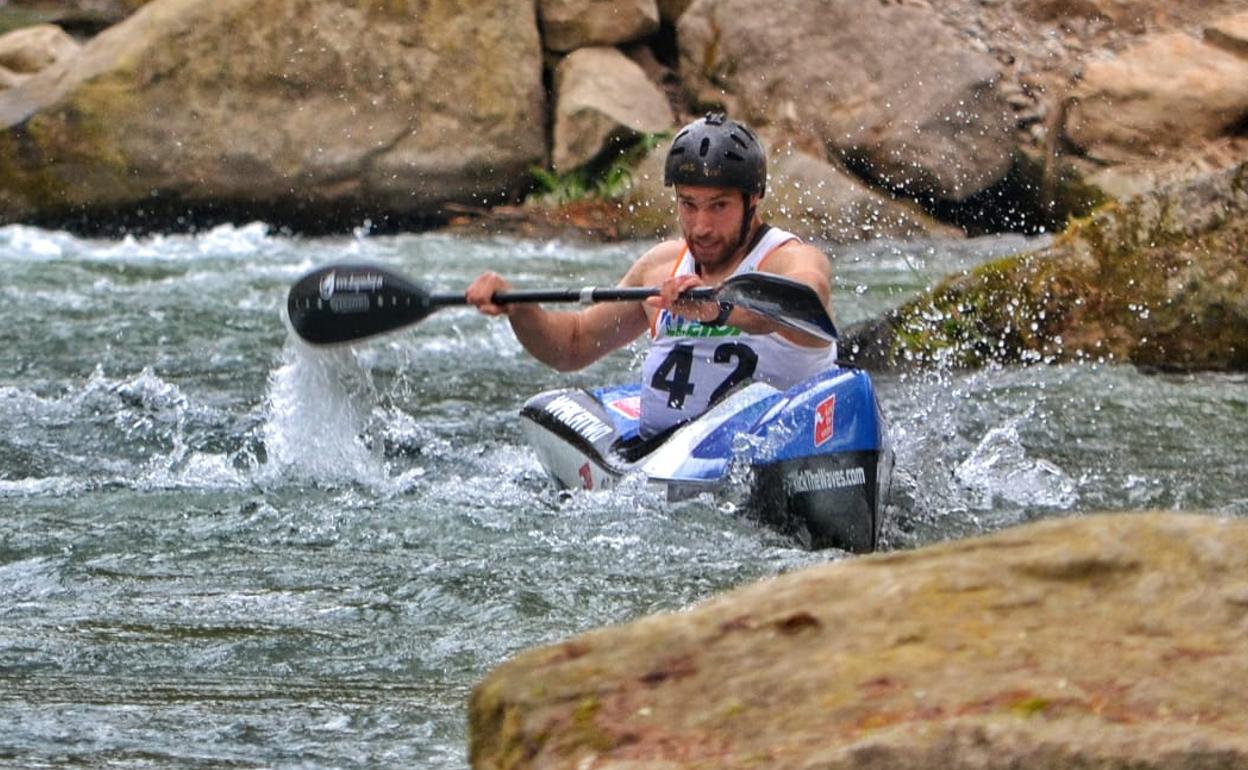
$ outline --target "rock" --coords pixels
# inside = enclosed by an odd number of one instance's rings
[[[953,237],[962,231],[938,223],[911,202],[893,199],[868,187],[851,175],[822,159],[782,142],[777,142],[769,154],[769,190],[761,207],[767,221],[813,240],[832,243],[846,243],[877,238]]]
[[[79,50],[79,45],[59,27],[49,24],[44,24],[23,28],[0,36],[0,66],[15,74],[26,75],[38,72],[58,61],[75,55]]]
[[[1149,38],[1109,61],[1091,61],[1068,109],[1065,135],[1095,160],[1125,163],[1141,157],[1163,157],[1170,151],[1233,134],[1248,117],[1248,59],[1180,33],[1173,33]]]
[[[583,47],[616,45],[641,39],[658,31],[660,23],[659,10],[655,0],[539,0],[544,46],[555,51],[572,51]]]
[[[685,12],[678,25],[681,71],[687,88],[705,103],[724,103],[735,116],[760,127],[791,113],[804,132],[820,137],[830,151],[879,184],[914,198],[962,201],[1001,182],[1011,168],[1014,150],[1012,112],[998,92],[999,67],[992,56],[978,52],[943,26],[934,11],[917,4],[857,2],[853,0],[782,0],[761,11],[757,4],[743,0],[699,0]]]
[[[544,108],[539,41],[533,3],[513,0],[472,7],[407,1],[362,4],[345,0],[158,0],[91,40],[76,57],[59,62],[0,96],[0,221],[98,213],[101,222],[113,221],[117,209],[166,206],[181,214],[183,204],[230,207],[278,221],[296,219],[313,228],[331,217],[408,217],[434,213],[443,202],[502,198],[529,183],[531,167],[545,160]]]
[[[565,57],[556,70],[556,102],[553,157],[554,168],[560,172],[570,171],[585,164],[597,156],[612,143],[643,134],[670,131],[675,120],[671,108],[659,87],[649,80],[641,67],[615,48],[592,47],[579,49]]]
[[[981,266],[965,275],[955,276],[878,321],[848,330],[842,342],[842,353],[866,366],[923,365],[977,366],[990,362],[1050,362],[1102,360],[1173,371],[1248,371],[1248,194],[1248,162],[1182,186],[1170,187],[1102,207],[1086,220],[1075,222],[1047,248]]]
[[[653,48],[643,43],[633,44],[620,49],[631,61],[641,67],[647,79],[661,87],[670,83],[678,83],[678,77],[674,71],[658,59]]]
[[[16,87],[26,80],[28,76],[18,74],[0,65],[0,91]]]
[[[1219,20],[1207,27],[1204,31],[1204,39],[1208,44],[1216,46],[1240,57],[1248,57],[1248,11]]]
[[[1153,513],[1089,516],[1040,522],[983,537],[910,551],[846,560],[790,573],[710,599],[686,611],[653,616],[521,653],[495,669],[474,689],[469,706],[470,761],[473,768],[621,770],[625,768],[1018,768],[1078,767],[1156,769],[1246,766],[1248,762],[1248,694],[1240,684],[1248,655],[1242,642],[1248,609],[1248,521],[1207,516]]]
[[[1226,137],[1195,146],[1183,148],[1172,157],[1162,159],[1147,158],[1086,169],[1083,176],[1086,183],[1108,198],[1120,200],[1145,194],[1169,186],[1191,184],[1208,175],[1234,167],[1248,158],[1248,137]]]

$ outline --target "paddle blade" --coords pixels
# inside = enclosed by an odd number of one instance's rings
[[[349,342],[396,330],[420,321],[434,310],[428,292],[395,273],[374,265],[354,263],[340,263],[323,267],[307,274],[293,285],[288,296],[287,308],[292,327],[303,340],[314,345],[325,345]]]
[[[835,326],[818,294],[810,287],[802,283],[773,274],[755,272],[734,276],[723,283],[718,290],[718,298],[769,318],[786,327],[801,331],[826,341],[835,341],[838,337]]]

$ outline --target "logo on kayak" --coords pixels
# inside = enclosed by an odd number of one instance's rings
[[[607,406],[614,411],[629,419],[636,420],[640,419],[641,413],[640,400],[640,396],[631,396],[609,402]]]
[[[816,447],[822,446],[834,437],[835,393],[816,405],[814,421],[814,443]]]
[[[859,467],[849,468],[801,470],[785,477],[785,491],[790,495],[840,489],[851,487],[865,486],[867,479],[865,469]]]
[[[594,443],[613,434],[613,429],[570,397],[565,395],[554,399],[546,405],[545,410],[558,420],[569,427],[590,443]]]
[[[321,279],[319,289],[321,300],[329,301],[338,292],[356,293],[381,290],[384,282],[383,275],[375,273],[352,273],[339,277],[336,271],[332,271]]]

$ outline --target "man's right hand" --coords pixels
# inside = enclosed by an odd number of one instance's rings
[[[511,290],[511,285],[500,275],[491,271],[485,271],[466,290],[465,295],[468,303],[477,307],[480,312],[489,316],[495,316],[509,314],[511,306],[495,304],[492,300],[493,294]]]

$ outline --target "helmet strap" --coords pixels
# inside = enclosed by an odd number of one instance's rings
[[[757,209],[756,205],[751,205],[750,200],[750,194],[742,190],[743,204],[743,218],[738,238],[734,252],[746,245],[751,225]]]

